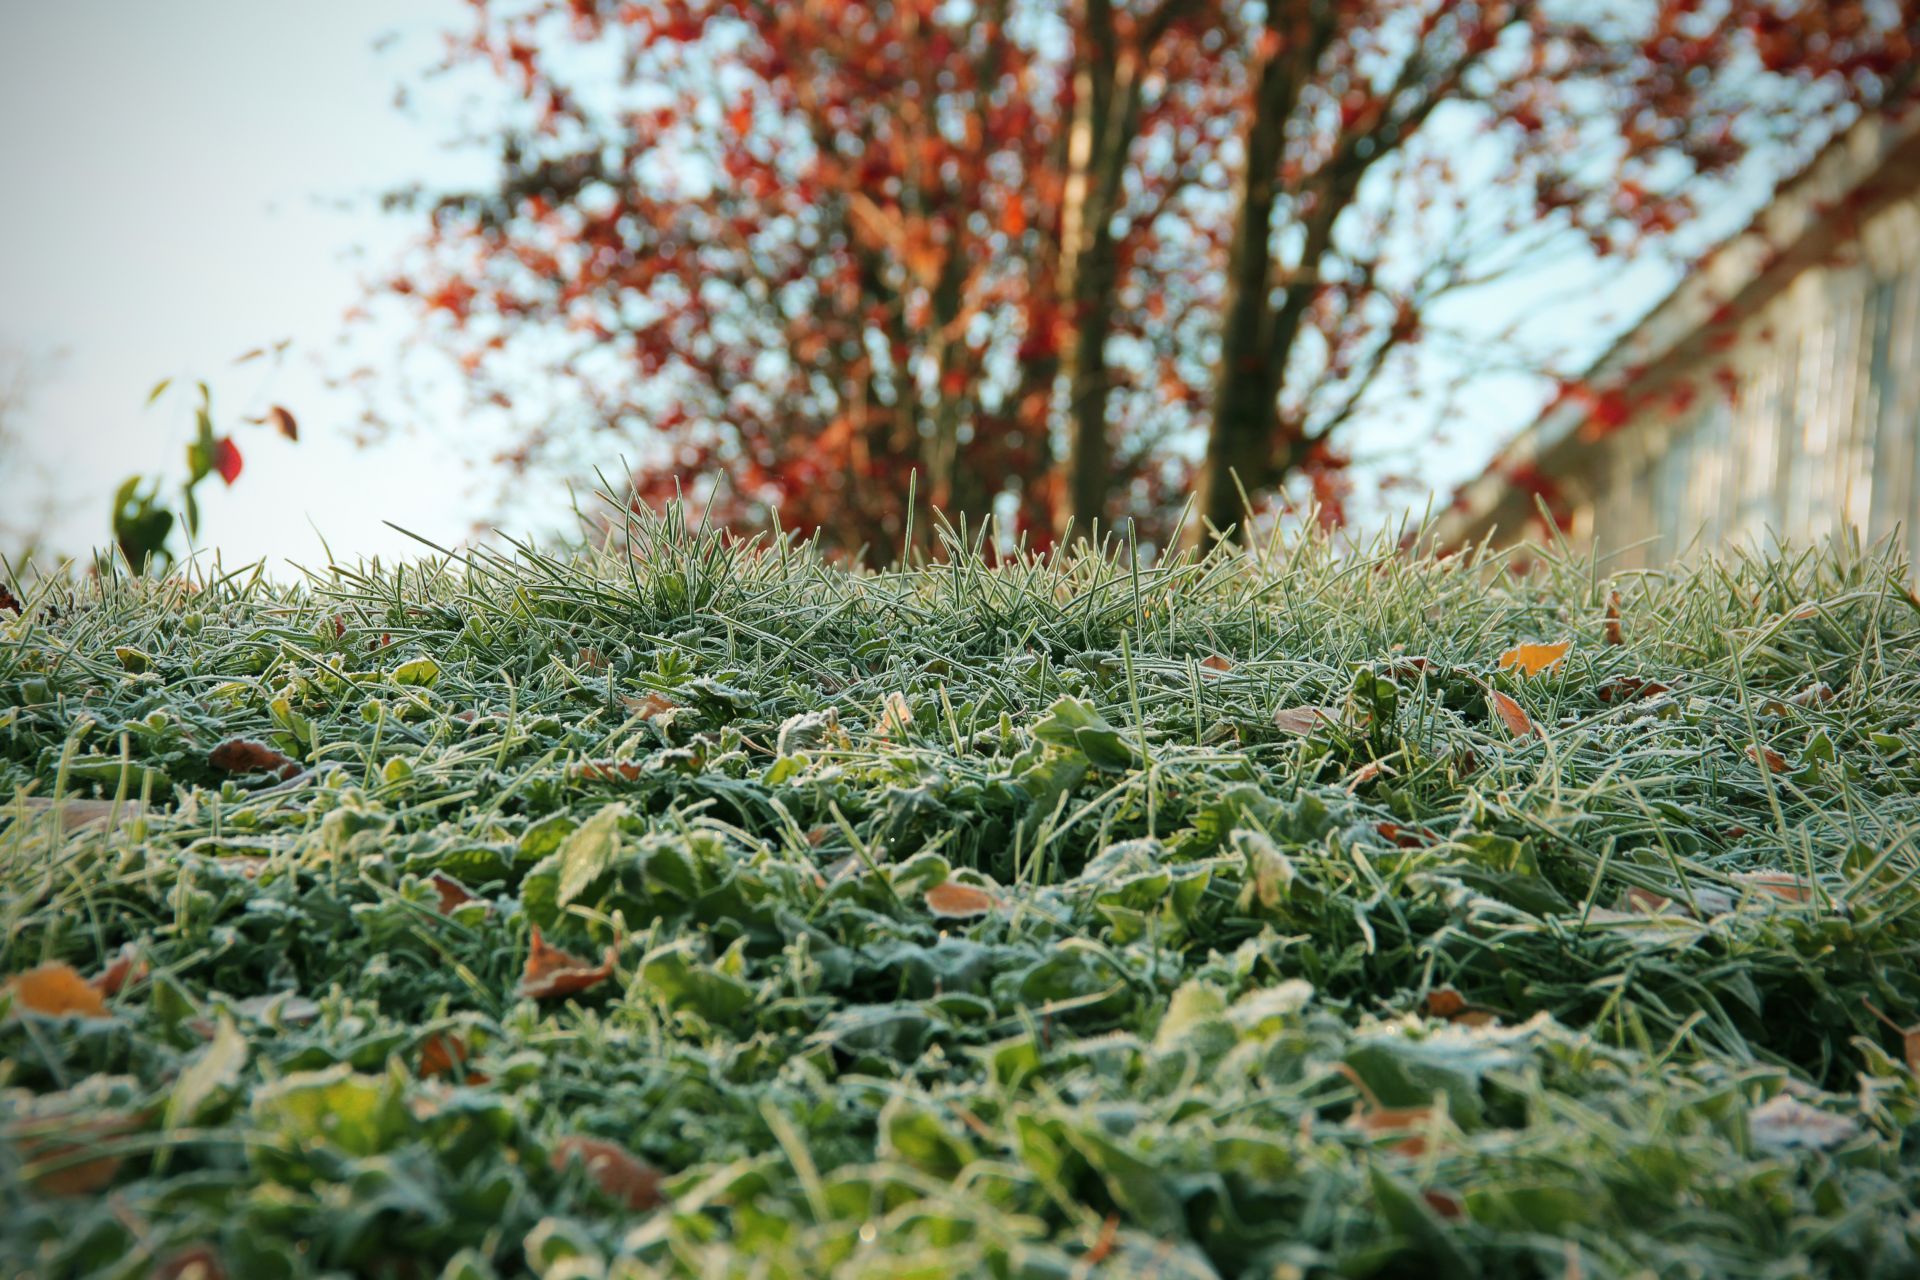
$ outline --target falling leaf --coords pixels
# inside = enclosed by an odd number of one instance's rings
[[[1524,643],[1505,651],[1499,656],[1498,665],[1500,669],[1516,669],[1526,676],[1538,675],[1552,668],[1563,660],[1571,648],[1570,640],[1551,644],[1539,643]]]
[[[266,421],[274,427],[277,432],[289,441],[298,441],[298,424],[293,414],[283,406],[273,405],[267,412]]]
[[[608,945],[602,964],[596,967],[586,960],[544,942],[540,929],[536,926],[532,929],[525,969],[517,990],[519,995],[539,999],[555,999],[585,991],[612,976],[617,956],[617,947]]]
[[[617,1144],[602,1139],[571,1135],[556,1141],[551,1152],[551,1167],[559,1173],[575,1162],[583,1166],[603,1193],[630,1210],[647,1211],[664,1203],[660,1172],[637,1158]]]
[[[1537,727],[1517,701],[1508,695],[1496,690],[1489,690],[1488,697],[1494,711],[1512,737],[1523,738],[1537,732]]]
[[[641,698],[627,697],[623,701],[628,710],[642,720],[649,720],[658,715],[676,709],[676,704],[656,692],[650,692]]]
[[[225,484],[229,486],[235,483],[242,471],[243,460],[240,452],[230,437],[223,437],[215,442],[213,453],[213,466]]]
[[[1310,706],[1279,708],[1273,718],[1276,725],[1285,732],[1302,735],[1311,734],[1321,721],[1336,722],[1339,714],[1334,709]]]
[[[1769,747],[1754,744],[1748,746],[1745,753],[1748,758],[1758,765],[1764,763],[1765,770],[1775,773],[1785,772],[1788,768],[1788,762],[1781,754]]]
[[[458,881],[442,872],[435,871],[430,878],[430,882],[438,895],[438,909],[441,915],[450,915],[461,905],[478,900],[476,896]]]
[[[299,765],[289,757],[264,743],[249,739],[233,738],[219,744],[209,753],[208,762],[212,767],[229,772],[274,772],[286,779],[299,771]]]
[[[1859,1120],[1815,1107],[1782,1092],[1748,1113],[1749,1130],[1756,1143],[1777,1150],[1808,1149],[1825,1149],[1838,1145],[1855,1135],[1860,1129]]]
[[[925,894],[925,902],[930,912],[936,916],[946,918],[964,918],[984,914],[999,905],[999,899],[993,894],[974,886],[948,881],[928,889]]]
[[[127,943],[102,972],[91,980],[91,985],[104,997],[114,997],[127,985],[143,980],[148,972],[148,966],[134,943]]]
[[[1604,638],[1605,643],[1612,646],[1623,645],[1625,641],[1622,627],[1618,593],[1610,591],[1605,615]]]
[[[9,979],[5,988],[13,997],[13,1008],[17,1011],[28,1011],[50,1016],[72,1015],[91,1018],[108,1017],[102,992],[84,979],[70,966],[60,961],[42,965]]]

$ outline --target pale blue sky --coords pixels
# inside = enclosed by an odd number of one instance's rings
[[[0,353],[35,357],[40,381],[18,425],[35,462],[0,475],[0,504],[20,512],[51,476],[53,546],[73,552],[106,541],[108,496],[134,470],[178,480],[190,427],[184,399],[145,411],[145,392],[162,376],[210,378],[223,426],[282,402],[300,418],[302,441],[290,446],[262,429],[237,429],[247,466],[235,489],[203,484],[204,536],[232,562],[259,557],[320,560],[319,530],[339,555],[392,554],[414,546],[381,523],[389,519],[441,541],[457,540],[488,514],[497,478],[467,464],[489,451],[476,445],[451,374],[425,380],[426,397],[396,414],[431,427],[367,450],[351,442],[358,396],[326,387],[322,373],[353,363],[336,353],[345,312],[365,297],[364,280],[392,262],[418,221],[379,212],[378,195],[398,185],[482,182],[493,167],[485,153],[453,148],[462,84],[420,85],[420,71],[436,61],[441,32],[466,20],[456,0],[303,0],[287,3],[0,0],[0,167],[11,193],[0,205]],[[1423,452],[1422,467],[1444,489],[1480,467],[1499,438],[1524,423],[1538,402],[1537,385],[1510,379],[1486,386],[1447,446]],[[1630,316],[1664,291],[1664,271],[1607,268],[1608,288],[1587,293],[1582,309],[1543,315],[1570,344],[1595,350],[1613,327],[1601,315]],[[1510,313],[1533,296],[1599,278],[1571,260],[1549,275],[1473,303],[1482,315]],[[520,525],[556,524],[567,497],[536,490],[513,517]],[[399,318],[362,334],[358,353],[378,366],[406,333]],[[293,342],[283,365],[231,365],[241,351],[285,338]],[[404,82],[411,89],[412,111],[396,110],[394,92]],[[1389,433],[1366,452],[1395,448]]]

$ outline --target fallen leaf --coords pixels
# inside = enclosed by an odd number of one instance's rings
[[[963,918],[984,914],[999,905],[999,899],[987,891],[974,886],[948,881],[932,887],[925,892],[925,904],[933,915],[945,918]]]
[[[639,765],[630,761],[589,761],[576,766],[573,772],[575,778],[585,781],[636,781],[641,775],[642,771]]]
[[[477,901],[476,896],[458,881],[442,872],[435,871],[430,878],[430,883],[437,893],[439,898],[438,909],[441,915],[451,915],[456,908],[468,902]]]
[[[551,1166],[557,1172],[563,1172],[571,1163],[579,1162],[604,1194],[630,1210],[647,1211],[664,1203],[660,1172],[634,1156],[618,1144],[592,1137],[570,1136],[556,1141],[551,1152]]]
[[[1224,673],[1233,669],[1233,663],[1228,659],[1218,654],[1207,657],[1198,664],[1201,669],[1214,673]]]
[[[1377,1137],[1407,1134],[1409,1130],[1426,1129],[1434,1113],[1429,1107],[1378,1107],[1367,1105],[1357,1111],[1350,1121],[1369,1135]],[[1414,1158],[1424,1154],[1427,1148],[1426,1135],[1422,1132],[1409,1134],[1392,1143],[1390,1150]]]
[[[487,1077],[480,1073],[463,1071],[471,1057],[471,1051],[463,1039],[450,1033],[435,1033],[422,1042],[416,1073],[422,1079],[463,1074],[466,1084],[475,1085],[486,1083]]]
[[[1626,891],[1626,897],[1629,909],[1644,914],[1655,914],[1675,908],[1676,904],[1671,899],[1639,886],[1631,886]]]
[[[35,797],[27,797],[17,801],[29,813],[53,812],[62,831],[72,831],[109,823],[122,824],[138,819],[145,813],[144,806],[137,800],[120,801],[77,798],[57,800]]]
[[[1618,593],[1610,591],[1606,609],[1604,629],[1604,640],[1606,644],[1615,646],[1624,645],[1624,637],[1619,606],[1620,602]]]
[[[582,992],[600,983],[612,975],[617,957],[617,947],[609,945],[600,966],[592,966],[590,962],[544,942],[540,929],[536,926],[531,931],[529,951],[523,975],[517,987],[518,995],[539,999],[555,999]]]
[[[1564,659],[1571,648],[1571,640],[1555,643],[1523,643],[1505,651],[1499,656],[1498,665],[1500,669],[1516,669],[1528,676],[1538,675],[1552,668]]]
[[[626,697],[623,701],[628,710],[643,720],[649,720],[658,715],[676,708],[676,704],[657,693],[651,692],[640,698]]]
[[[1860,1129],[1859,1120],[1830,1112],[1803,1102],[1782,1092],[1748,1113],[1749,1130],[1756,1143],[1778,1150],[1807,1149],[1824,1149],[1838,1145],[1855,1135]]]
[[[1312,733],[1321,721],[1336,722],[1339,714],[1334,710],[1322,707],[1304,706],[1281,708],[1274,713],[1274,723],[1285,732],[1304,735]]]
[[[1384,764],[1378,760],[1372,760],[1361,766],[1349,779],[1345,789],[1350,794],[1362,786],[1378,778],[1385,770]]]
[[[144,1280],[227,1280],[228,1274],[221,1255],[208,1244],[193,1244],[174,1251],[157,1261]]]
[[[904,696],[896,690],[888,693],[883,701],[877,732],[880,737],[887,738],[902,734],[913,721],[911,709]]]
[[[1461,1199],[1450,1192],[1438,1189],[1427,1189],[1421,1192],[1422,1199],[1436,1214],[1444,1219],[1457,1220],[1464,1216],[1464,1208]]]
[[[580,649],[578,657],[582,665],[592,670],[606,670],[608,663],[604,656],[597,648],[589,647]]]
[[[209,754],[208,761],[212,767],[229,772],[273,772],[284,778],[290,777],[300,769],[294,760],[268,745],[254,740],[234,737],[219,744]]]
[[[1421,829],[1410,829],[1391,822],[1382,821],[1375,824],[1375,832],[1398,848],[1420,848],[1429,841],[1437,838],[1434,833]]]
[[[1732,879],[1757,891],[1796,904],[1808,902],[1812,896],[1812,885],[1802,877],[1790,873],[1773,871],[1762,871],[1735,874]]]
[[[1596,692],[1602,702],[1610,704],[1657,696],[1671,691],[1669,686],[1656,681],[1639,677],[1622,675],[1614,677],[1601,685]]]
[[[28,1163],[49,1166],[32,1177],[31,1184],[40,1193],[55,1196],[93,1195],[110,1184],[122,1164],[121,1155],[99,1152],[106,1143],[139,1129],[140,1117],[123,1111],[84,1115],[66,1115],[39,1117],[4,1130],[5,1139]]]
[[[1428,992],[1424,1001],[1426,1013],[1430,1016],[1451,1019],[1466,1011],[1468,1007],[1466,1000],[1458,991],[1451,987],[1441,987]]]
[[[1767,771],[1776,773],[1785,772],[1789,767],[1786,759],[1779,753],[1771,748],[1755,744],[1747,746],[1745,754],[1748,758],[1758,765],[1763,763]]]
[[[102,992],[84,979],[69,964],[52,961],[7,980],[5,989],[13,996],[13,1009],[51,1016],[71,1015],[92,1018],[109,1017]]]
[[[1794,706],[1805,708],[1830,703],[1836,695],[1831,687],[1822,682],[1817,682],[1790,696],[1787,701]]]
[[[148,966],[133,943],[126,943],[100,974],[91,979],[90,984],[104,997],[116,996],[126,985],[143,980],[148,972]]]
[[[1517,701],[1499,690],[1488,690],[1489,702],[1510,735],[1516,738],[1523,738],[1537,732],[1537,727]]]

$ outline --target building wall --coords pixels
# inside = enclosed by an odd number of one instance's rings
[[[1899,528],[1909,553],[1920,559],[1920,236],[1919,196],[1881,208],[1830,262],[1809,267],[1737,328],[1738,342],[1678,377],[1615,436],[1598,475],[1587,477],[1590,497],[1576,514],[1576,531],[1591,536],[1616,567],[1652,567],[1725,539],[1759,547],[1781,538],[1802,544],[1853,526],[1876,538]],[[1733,372],[1735,393],[1729,398],[1714,375],[1723,364]],[[1675,410],[1681,381],[1695,389],[1690,406]]]

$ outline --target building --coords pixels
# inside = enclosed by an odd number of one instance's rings
[[[1804,544],[1852,526],[1875,538],[1899,531],[1905,551],[1920,558],[1920,406],[1920,110],[1901,117],[1868,116],[1838,138],[1776,195],[1746,231],[1724,244],[1497,457],[1482,476],[1462,489],[1439,529],[1445,542],[1510,541],[1539,530],[1539,500],[1576,543],[1597,546],[1613,568],[1658,567],[1697,547],[1732,541],[1761,546],[1779,539]]]

